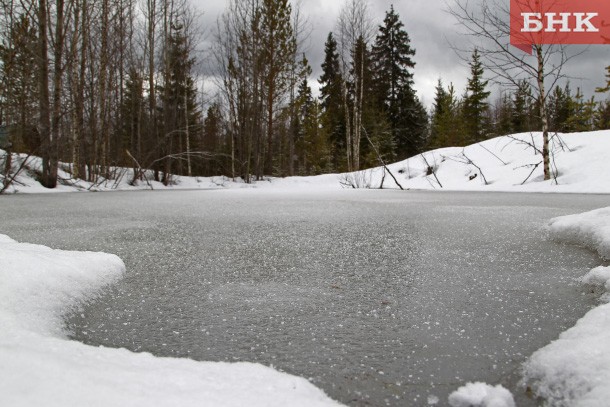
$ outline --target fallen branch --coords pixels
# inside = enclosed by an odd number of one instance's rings
[[[377,148],[378,147],[374,145],[369,137],[368,133],[364,127],[362,127],[362,129],[367,139],[374,150],[376,154],[378,159],[385,171],[387,171],[390,176],[391,176],[398,187],[402,190],[404,190],[404,189],[393,174],[389,169],[386,164],[382,157]],[[383,181],[385,177],[385,172],[384,172],[384,176],[382,179],[381,188],[383,185]]]
[[[533,168],[529,175],[528,174],[527,178],[520,184],[523,185],[530,179],[534,172],[543,162],[543,161],[538,162],[540,163],[534,164],[530,164],[518,167],[515,168],[515,169],[527,167],[532,167],[533,165]]]
[[[488,152],[500,161],[503,165],[507,165],[509,164],[505,162],[498,156],[490,150],[481,144],[479,144],[479,146]]]
[[[3,194],[9,187],[11,185],[16,182],[23,186],[26,186],[23,183],[16,181],[16,178],[25,167],[27,162],[31,155],[29,154],[23,159],[18,168],[16,172],[12,172],[12,165],[11,163],[12,153],[6,152],[6,156],[5,161],[6,159],[8,164],[7,166],[5,175],[3,175],[2,186],[0,190],[0,194]]]
[[[425,156],[422,152],[420,155],[421,155],[426,165],[428,171],[426,171],[432,174],[426,174],[429,175],[434,175],[434,177],[436,180],[436,181],[441,188],[443,188],[443,187],[438,178],[434,169],[434,167],[430,166],[430,165]]]
[[[447,158],[455,162],[457,162],[466,165],[471,165],[475,167],[479,172],[484,181],[485,185],[489,185],[489,183],[486,178],[481,168],[472,161],[465,153],[465,148],[461,153],[461,157],[463,157],[463,159],[462,160],[459,156],[457,157],[453,157],[447,156]],[[474,179],[474,177],[470,179]]]

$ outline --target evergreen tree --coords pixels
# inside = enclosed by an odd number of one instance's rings
[[[230,170],[230,160],[227,158],[230,153],[230,146],[225,145],[223,137],[223,121],[221,109],[219,103],[215,102],[208,107],[205,118],[203,122],[203,130],[199,137],[196,138],[193,148],[204,155],[195,159],[194,166],[194,172],[201,175],[210,176],[224,174],[228,174]]]
[[[321,120],[322,128],[325,133],[330,145],[330,154],[332,158],[331,168],[338,171],[345,169],[346,143],[345,131],[346,132],[345,114],[343,106],[342,87],[342,77],[340,69],[340,62],[337,47],[337,43],[332,33],[329,33],[325,45],[325,57],[322,66],[323,73],[319,79],[320,87],[320,96]]]
[[[514,133],[520,133],[535,130],[534,123],[535,123],[534,114],[535,107],[532,104],[532,97],[530,85],[527,81],[521,81],[513,95],[512,102],[512,129]]]
[[[172,25],[170,35],[167,41],[167,65],[169,71],[165,73],[165,83],[159,87],[162,105],[164,136],[164,152],[169,155],[178,152],[187,152],[187,168],[184,168],[183,160],[177,160],[179,174],[188,174],[191,163],[188,154],[192,142],[201,128],[201,114],[196,101],[197,93],[191,71],[195,62],[191,55],[187,37],[184,32],[184,25]],[[164,182],[168,182],[167,176],[172,172],[171,159],[166,159]]]
[[[436,88],[435,100],[432,108],[431,119],[430,137],[428,141],[428,148],[434,149],[443,147],[463,145],[463,134],[461,116],[461,106],[452,83],[446,91],[440,78]]]
[[[132,67],[128,73],[121,109],[120,137],[121,145],[121,151],[129,150],[130,154],[142,163],[143,152],[142,139],[143,124],[147,122],[144,94],[143,91],[144,79],[141,73]],[[131,160],[126,157],[125,159],[126,163],[134,164]]]
[[[37,31],[27,15],[23,14],[15,18],[15,22],[12,27],[7,27],[9,32],[6,39],[0,46],[0,125],[8,126],[9,133],[14,151],[35,152],[40,144],[40,138],[36,129],[37,122],[38,96],[38,74],[36,52],[38,41]]]
[[[432,149],[447,146],[445,129],[443,127],[443,118],[447,109],[449,109],[447,102],[448,95],[443,85],[441,77],[439,78],[435,90],[435,94],[434,101],[432,106],[430,124],[430,134],[428,142],[428,147]]]
[[[560,86],[556,86],[550,95],[548,104],[549,118],[549,130],[556,132],[567,132],[571,131],[569,120],[573,115],[573,110],[575,106],[572,96],[569,83],[568,82],[563,90]]]
[[[413,87],[413,75],[411,71],[415,66],[413,59],[415,51],[410,44],[410,39],[398,15],[392,6],[386,14],[383,25],[379,27],[379,31],[372,49],[372,59],[374,63],[374,79],[375,87],[374,92],[380,106],[386,114],[399,159],[406,158],[418,152],[425,139],[428,122],[427,114]]]
[[[599,103],[596,111],[595,118],[595,128],[601,130],[610,128],[610,104],[608,100]],[[606,66],[606,86],[596,88],[596,92],[601,93],[605,93],[610,91],[610,66]]]
[[[595,118],[595,130],[605,130],[610,129],[610,102],[606,100],[599,103],[596,111]]]
[[[595,125],[595,117],[596,103],[593,96],[587,101],[584,100],[584,96],[581,92],[580,88],[578,88],[575,97],[570,100],[570,115],[566,122],[567,131],[580,132],[593,130]]]
[[[321,174],[327,170],[330,162],[329,149],[325,134],[320,128],[320,105],[313,97],[311,88],[306,77],[303,77],[300,84],[296,101],[298,110],[298,123],[297,154],[299,162],[299,173],[302,175]]]
[[[488,81],[483,80],[484,70],[477,48],[473,51],[471,63],[469,63],[470,69],[470,77],[468,81],[466,89],[467,93],[464,99],[464,104],[463,111],[466,134],[466,143],[471,144],[485,139],[488,126],[486,118],[488,107],[487,99],[490,94],[486,89]]]
[[[292,84],[291,78],[297,45],[291,18],[292,8],[289,0],[263,0],[260,8],[261,20],[261,44],[262,53],[261,57],[264,64],[264,88],[266,124],[266,146],[262,149],[266,151],[264,159],[264,168],[260,167],[257,175],[260,180],[263,173],[272,174],[279,168],[274,161],[274,137],[275,133],[274,124],[276,113],[279,109],[279,103],[291,88]]]
[[[604,69],[606,69],[606,76],[605,74],[606,81],[606,85],[602,87],[598,87],[595,91],[599,93],[605,93],[609,91],[610,91],[610,66],[608,66]]]

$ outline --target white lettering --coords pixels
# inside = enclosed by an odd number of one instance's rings
[[[524,20],[523,28],[520,32],[539,32],[543,30],[543,24],[541,20],[542,17],[540,13],[521,13]]]
[[[572,13],[560,13],[560,18],[556,19],[555,17],[558,13],[544,13],[547,20],[547,25],[546,32],[556,32],[555,26],[560,25],[561,27],[559,31],[562,32],[570,32],[569,22],[569,18]]]
[[[573,13],[576,18],[576,28],[572,31],[577,32],[599,32],[599,29],[592,24],[590,20],[593,18],[598,16],[598,13]],[[583,29],[585,25],[588,29]]]

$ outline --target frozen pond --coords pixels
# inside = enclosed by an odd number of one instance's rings
[[[2,197],[0,232],[19,240],[63,249],[104,251],[117,254],[127,263],[127,278],[66,321],[75,338],[86,343],[145,351],[161,356],[187,357],[198,360],[259,362],[307,378],[337,400],[352,406],[425,405],[438,399],[443,406],[449,393],[467,381],[501,383],[515,391],[519,367],[526,357],[575,323],[596,301],[574,280],[601,262],[592,252],[549,241],[542,228],[550,218],[609,205],[607,196],[406,192],[392,191],[344,191],[309,194],[247,190],[217,191],[129,192]],[[518,396],[519,406],[531,404],[524,396]]]

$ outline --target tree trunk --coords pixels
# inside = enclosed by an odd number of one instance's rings
[[[345,128],[346,138],[346,148],[347,168],[347,172],[352,172],[352,145],[351,130],[349,109],[348,102],[348,97],[347,84],[345,80],[342,80],[342,91],[343,103],[345,118],[345,122],[346,130]]]
[[[537,83],[539,92],[539,107],[542,124],[543,142],[542,154],[543,158],[544,174],[544,180],[551,180],[550,160],[549,137],[548,121],[546,103],[546,94],[544,82],[544,58],[541,45],[536,45],[535,49],[538,61]]]
[[[42,170],[41,181],[42,185],[48,188],[55,188],[57,180],[56,173],[57,164],[52,153],[52,141],[50,117],[49,74],[49,66],[47,36],[47,4],[46,0],[39,0],[38,9],[39,51],[38,59],[39,71],[39,131],[42,143],[41,147],[42,163]],[[55,167],[55,172],[52,168]]]
[[[190,151],[190,137],[189,124],[188,101],[188,83],[185,83],[184,105],[185,119],[185,140],[186,144],[187,162],[187,174],[189,177],[192,176],[192,171]]]

